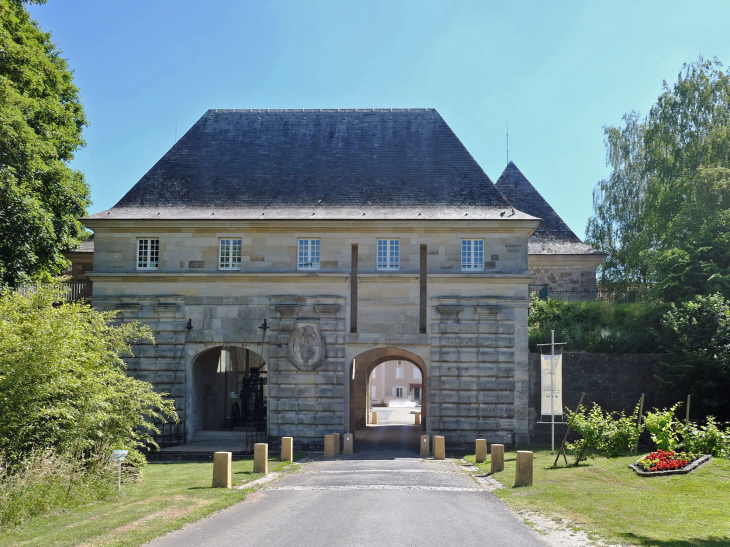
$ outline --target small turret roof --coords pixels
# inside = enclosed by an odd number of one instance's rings
[[[542,222],[528,241],[528,254],[591,254],[600,255],[604,254],[583,243],[523,174],[511,160],[496,183],[496,187],[509,202],[517,209],[532,216],[543,218]]]

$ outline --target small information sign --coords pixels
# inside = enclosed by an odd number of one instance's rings
[[[128,454],[129,450],[114,450],[110,458],[110,461],[119,462],[123,462],[126,458]]]

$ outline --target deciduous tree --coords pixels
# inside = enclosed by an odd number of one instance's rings
[[[81,135],[83,127],[87,124],[78,89],[74,84],[72,73],[48,32],[44,32],[30,17],[21,0],[0,0],[0,282],[15,284],[30,279],[36,279],[59,273],[67,264],[61,252],[77,246],[84,233],[78,218],[84,216],[90,203],[89,190],[81,173],[68,166],[75,153],[84,143]]]
[[[701,58],[696,62],[685,66],[674,85],[670,86],[665,82],[663,92],[645,119],[633,112],[624,116],[624,127],[605,127],[608,166],[612,167],[609,178],[599,183],[594,192],[594,214],[588,222],[587,241],[610,254],[603,268],[601,281],[605,285],[627,284],[650,281],[657,284],[661,296],[671,299],[726,290],[724,281],[727,265],[721,251],[728,234],[725,217],[728,208],[727,183],[730,166],[730,78],[718,60],[708,61]]]

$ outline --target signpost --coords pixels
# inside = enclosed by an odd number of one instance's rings
[[[121,483],[121,471],[122,463],[126,458],[128,454],[128,450],[114,450],[109,460],[116,463],[117,461],[118,471],[117,491],[120,491]]]
[[[541,414],[546,415],[545,411],[549,408],[551,419],[549,423],[551,424],[551,455],[555,453],[555,415],[563,416],[562,401],[562,354],[555,356],[555,345],[563,345],[566,343],[555,343],[554,338],[554,330],[551,330],[551,344],[538,344],[538,346],[551,346],[551,352],[550,356],[541,355]]]

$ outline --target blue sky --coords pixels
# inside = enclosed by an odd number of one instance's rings
[[[84,134],[88,146],[78,153],[73,165],[85,173],[92,190],[92,213],[109,208],[174,144],[176,130],[179,138],[208,108],[341,108],[434,107],[438,110],[494,182],[506,165],[505,134],[509,123],[510,157],[581,238],[592,209],[592,189],[607,173],[602,126],[620,124],[621,116],[632,109],[645,113],[660,93],[663,78],[673,83],[684,62],[695,61],[700,54],[730,63],[727,23],[730,18],[730,1],[548,2],[471,1],[262,1],[146,1],[50,0],[48,4],[28,7],[33,17],[52,34],[74,71],[90,123]]]

